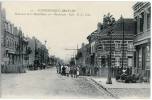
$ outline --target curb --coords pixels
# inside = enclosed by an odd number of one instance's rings
[[[118,97],[113,94],[109,91],[106,89],[108,88],[106,88],[102,85],[97,82],[91,78],[86,78],[89,79],[92,81],[101,88],[105,90],[110,96],[116,99],[120,99]]]

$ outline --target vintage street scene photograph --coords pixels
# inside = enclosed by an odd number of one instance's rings
[[[0,37],[1,41],[0,54],[0,60],[1,64],[0,71],[1,71],[0,78],[0,98],[15,99],[13,98],[28,99],[150,99],[151,97],[150,90],[151,92],[151,66],[150,62],[151,40],[151,3],[147,1],[0,1]]]

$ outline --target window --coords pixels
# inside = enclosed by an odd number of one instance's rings
[[[15,48],[17,48],[17,45],[15,40]]]
[[[133,49],[133,43],[128,43],[128,51],[132,51]]]
[[[136,19],[135,24],[135,36],[137,33],[137,17],[135,17],[135,21]]]
[[[132,57],[128,57],[128,66],[130,69],[133,65],[133,58]]]
[[[150,69],[150,46],[148,44],[146,47],[146,53],[145,51],[146,58],[145,56],[146,62],[145,60],[146,64],[146,69]]]
[[[6,32],[7,30],[7,23],[5,21],[4,26]]]
[[[95,53],[95,42],[92,42],[91,45],[91,53]]]
[[[10,24],[8,22],[8,30],[6,31],[10,32]]]
[[[98,50],[102,50],[102,46],[100,46],[99,45]]]
[[[10,45],[8,46],[12,47],[12,40],[10,38]]]
[[[115,48],[116,50],[120,50],[121,49],[121,45],[119,41],[116,41],[115,44]]]
[[[9,47],[9,40],[7,38],[6,43],[6,47]]]
[[[147,17],[147,29],[151,28],[150,27],[151,21],[151,11],[149,7]]]
[[[115,57],[115,66],[119,67],[120,65],[120,57]]]
[[[144,12],[142,12],[140,16],[140,32],[143,32],[144,20]]]
[[[9,47],[11,47],[11,39],[9,42]]]
[[[142,68],[142,49],[139,49],[138,60],[138,66],[136,67],[141,68]]]

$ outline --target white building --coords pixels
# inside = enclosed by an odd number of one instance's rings
[[[142,76],[148,80],[150,79],[150,40],[151,42],[150,34],[151,28],[150,30],[151,22],[151,6],[150,2],[137,2],[133,7],[134,13],[134,17],[136,20],[137,21],[136,26],[136,31],[135,35],[134,44],[136,50],[135,55],[135,62],[134,67],[135,73],[141,74]]]

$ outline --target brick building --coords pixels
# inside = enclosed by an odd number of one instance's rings
[[[130,69],[130,72],[129,72],[131,75],[131,71],[133,66],[133,51],[134,53],[133,43],[135,28],[135,23],[134,19],[130,19],[126,18],[125,19],[121,18],[117,21],[116,22],[114,26],[113,25],[113,30],[111,42],[111,66],[113,71],[115,72],[117,68],[123,68]],[[101,70],[103,67],[107,68],[109,62],[108,59],[110,51],[110,37],[107,35],[109,31],[109,29],[104,29],[104,28],[98,33],[97,37],[96,48],[95,62],[97,66],[100,66]],[[124,28],[123,26],[124,24]]]
[[[112,28],[113,28],[113,30],[111,42],[111,51],[112,57],[111,61],[112,69],[114,70],[122,67],[122,61],[123,63],[123,68],[127,68],[130,69],[130,74],[134,65],[133,64],[133,59],[134,59],[133,55],[134,53],[133,42],[135,30],[135,23],[134,19],[125,18],[124,20],[122,17],[121,17]],[[87,52],[85,56],[85,64],[90,71],[91,76],[92,75],[107,76],[107,70],[109,61],[108,59],[110,51],[110,37],[107,35],[110,29],[103,27],[104,22],[103,24],[99,23],[97,25],[97,30],[96,30],[90,34],[87,38],[89,42],[87,45],[88,45],[85,52]],[[82,61],[83,57],[79,60]],[[83,48],[80,48],[80,52],[81,50]],[[84,54],[82,51],[82,55]],[[124,24],[124,29],[123,27]]]
[[[134,13],[134,17],[137,22],[136,25],[136,30],[135,34],[134,45],[136,50],[135,54],[135,58],[134,63],[135,63],[134,68],[134,72],[140,74],[145,78],[148,80],[150,80],[150,46],[151,48],[150,43],[151,39],[150,36],[151,28],[150,30],[151,22],[151,6],[150,2],[137,2],[133,7]]]

